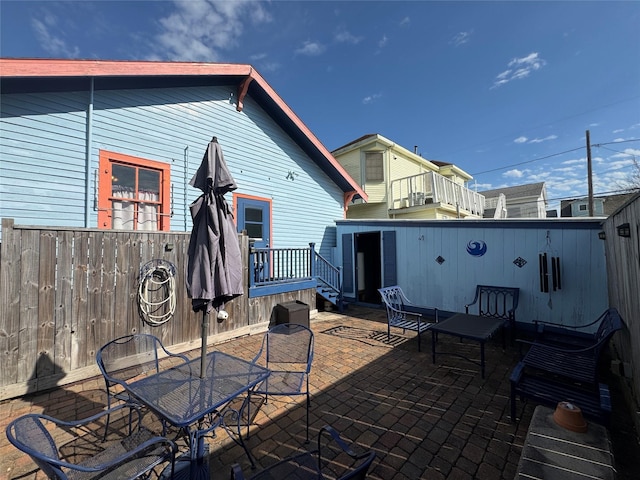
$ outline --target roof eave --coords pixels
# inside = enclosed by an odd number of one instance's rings
[[[301,135],[309,140],[300,146],[317,162],[324,163],[321,167],[344,192],[353,194],[367,200],[367,195],[348,174],[332,155],[302,121],[251,65],[240,64],[190,62],[165,62],[131,61],[50,59],[0,58],[0,78],[68,78],[72,77],[89,78],[130,77],[174,77],[221,76],[238,77],[242,79],[238,85],[237,110],[242,111],[244,97],[253,89],[258,89],[263,93],[262,98],[271,99],[265,110],[276,109],[281,113],[277,117],[288,119],[285,126],[298,130],[299,134],[291,136],[299,141]],[[316,152],[308,152],[309,147]]]

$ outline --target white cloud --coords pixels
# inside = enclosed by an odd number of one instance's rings
[[[382,95],[381,93],[375,93],[377,94],[370,95],[363,98],[362,103],[366,105],[366,104],[370,104],[379,99],[383,96]]]
[[[407,16],[406,15],[399,23],[399,25],[402,27],[408,27],[410,23],[410,18]]]
[[[237,46],[239,39],[242,35],[248,18],[254,24],[270,22],[271,18],[263,3],[251,1],[225,2],[215,2],[208,0],[178,0],[174,2],[175,9],[169,14],[158,21],[163,30],[155,36],[153,56],[174,60],[191,61],[220,61],[223,52]]]
[[[513,140],[515,142],[513,143],[522,144],[526,143],[531,144],[535,144],[542,143],[546,141],[557,139],[559,137],[556,135],[550,135],[548,136],[543,138],[539,138],[529,139],[528,137],[522,136],[519,137]]]
[[[459,46],[468,43],[470,39],[470,37],[473,32],[474,31],[469,31],[467,32],[460,32],[455,35],[454,36],[450,42],[452,44],[455,46]]]
[[[545,60],[541,58],[537,52],[533,52],[526,56],[512,59],[508,64],[508,68],[497,75],[491,88],[494,89],[499,87],[511,81],[528,77],[532,72],[540,69],[547,64]]]
[[[527,183],[532,183],[545,181],[546,183],[547,179],[548,179],[552,177],[552,172],[548,171],[544,171],[542,172],[528,175],[527,178]]]
[[[382,48],[386,46],[388,42],[388,37],[385,35],[387,34],[383,34],[382,38],[379,40],[378,45],[379,48]]]
[[[297,54],[309,56],[316,56],[320,55],[325,51],[325,47],[321,43],[309,41],[305,41],[301,47],[295,50],[296,55]]]
[[[360,36],[355,36],[346,30],[341,28],[334,36],[335,41],[342,43],[358,44],[364,38]]]
[[[615,129],[617,130],[614,130],[611,132],[615,134],[624,132],[624,129]]]
[[[586,164],[586,158],[580,158],[578,159],[573,159],[565,161],[562,162],[563,165],[571,165],[582,164]]]
[[[503,173],[502,176],[509,178],[521,178],[524,176],[525,172],[521,170],[517,169],[513,169]]]
[[[538,138],[532,139],[527,143],[542,143],[546,141],[557,139],[559,137],[556,135],[549,135],[549,136],[542,138]]]
[[[77,58],[80,54],[80,50],[78,46],[69,46],[64,37],[64,33],[62,29],[58,24],[58,18],[49,12],[45,11],[43,17],[40,19],[35,18],[31,20],[31,24],[40,45],[44,50],[53,56],[57,57],[72,58]],[[59,31],[60,35],[52,32]]]
[[[626,140],[623,138],[617,138],[612,141],[614,142],[623,142]]]

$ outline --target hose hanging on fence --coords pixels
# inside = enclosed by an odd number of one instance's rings
[[[140,316],[146,323],[152,326],[159,326],[169,321],[174,315],[176,308],[176,291],[175,280],[176,268],[172,263],[161,259],[157,259],[149,262],[142,266],[140,272],[138,291],[138,303]]]

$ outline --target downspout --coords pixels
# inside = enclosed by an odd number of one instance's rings
[[[90,77],[90,96],[87,108],[87,126],[86,135],[85,168],[85,213],[84,228],[90,228],[91,217],[90,213],[91,191],[91,162],[92,140],[93,115],[94,95],[94,77]],[[98,186],[96,177],[94,189],[97,195]],[[97,208],[97,203],[95,207]]]
[[[388,215],[388,211],[393,207],[392,203],[392,190],[391,167],[392,150],[395,146],[395,142],[391,146],[387,147],[386,153],[385,170],[385,177],[384,181],[385,187],[385,194],[387,206],[387,217]],[[395,213],[393,217],[395,219]]]

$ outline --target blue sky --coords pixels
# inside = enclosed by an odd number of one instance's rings
[[[441,2],[427,1],[394,2],[206,1],[1,1],[0,6],[0,56],[15,57],[228,62],[252,64],[330,151],[368,133],[378,133],[413,151],[415,145],[424,158],[454,163],[476,178],[470,186],[481,190],[545,181],[552,209],[563,198],[587,195],[586,130],[591,137],[595,193],[614,192],[635,172],[640,153],[640,1]]]

